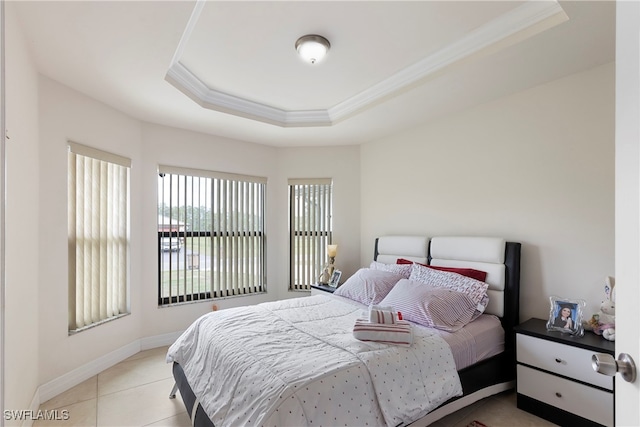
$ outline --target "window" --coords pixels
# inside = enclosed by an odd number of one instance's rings
[[[327,260],[326,246],[332,242],[332,217],[331,213],[332,199],[332,179],[289,179],[290,236],[290,290],[310,290],[310,285],[316,283]]]
[[[165,166],[160,166],[158,181],[158,211],[159,305],[251,294],[266,291],[265,278],[265,248],[264,219],[266,178],[246,176]]]
[[[113,154],[69,142],[68,147],[68,213],[69,267],[69,330],[75,332],[128,313],[129,308],[128,293],[129,195],[130,160]]]

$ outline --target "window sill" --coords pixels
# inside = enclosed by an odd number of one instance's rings
[[[130,313],[126,312],[128,313],[123,313],[116,316],[111,317],[107,319],[93,323],[84,327],[73,330],[69,330],[68,333],[69,336],[75,335],[79,333],[93,328],[101,325],[121,318],[130,315]]]

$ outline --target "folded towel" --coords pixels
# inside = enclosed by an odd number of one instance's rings
[[[369,306],[368,319],[370,323],[391,324],[396,323],[396,320],[402,318],[397,316],[395,310],[391,307],[384,307],[373,305]]]
[[[412,343],[412,331],[410,323],[406,321],[398,320],[393,324],[387,324],[373,323],[369,322],[365,319],[357,319],[354,326],[353,333],[355,338],[361,341],[370,341],[403,346],[410,346]]]

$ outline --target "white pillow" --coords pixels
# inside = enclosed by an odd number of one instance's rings
[[[421,282],[434,287],[444,288],[464,293],[472,299],[477,305],[477,310],[483,312],[488,302],[488,298],[487,294],[488,284],[462,275],[457,273],[437,270],[422,266],[418,264],[412,264],[412,270],[409,280]]]
[[[412,270],[412,264],[387,264],[375,261],[371,261],[373,262],[369,265],[371,269],[386,271],[395,273],[400,274],[405,278],[409,278]]]
[[[335,290],[334,295],[342,296],[366,305],[377,304],[384,298],[398,281],[404,278],[402,275],[387,271],[365,268],[361,268],[343,284]]]
[[[442,287],[434,287],[418,282],[402,278],[392,289],[386,297],[382,300],[381,305],[393,307],[398,312],[402,314],[402,318],[425,326],[451,332],[457,331],[474,319],[477,304],[467,295],[461,292]]]

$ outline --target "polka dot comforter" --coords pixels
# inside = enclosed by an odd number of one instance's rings
[[[169,349],[166,362],[178,362],[203,408],[216,426],[295,426],[378,425],[395,426],[408,424],[422,417],[448,399],[463,394],[451,351],[445,340],[431,329],[413,325],[414,341],[410,348],[356,340],[353,335],[353,327],[357,318],[362,315],[363,306],[351,304],[347,299],[318,295],[223,310],[204,315],[193,323]]]

